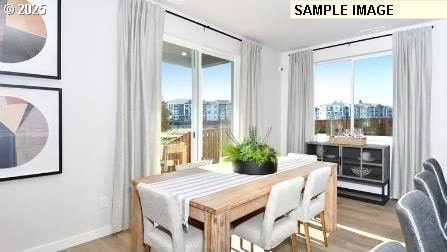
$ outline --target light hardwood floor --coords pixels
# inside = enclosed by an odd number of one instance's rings
[[[376,245],[383,241],[391,239],[403,242],[403,238],[395,211],[395,201],[390,201],[384,206],[376,205],[348,199],[344,198],[338,198],[338,224],[336,233],[328,237],[329,247],[325,248],[322,244],[322,235],[320,229],[315,229],[311,230],[311,235],[314,239],[312,245],[313,252],[327,251],[340,252],[352,251],[357,252],[368,251]],[[68,249],[66,252],[130,252],[130,232],[126,231],[117,234],[108,236],[97,240]],[[285,252],[292,251],[289,239],[273,250],[276,252]],[[233,251],[241,251],[239,245],[239,239],[233,235],[232,244]],[[300,237],[300,251],[306,251],[304,239]],[[244,242],[244,248],[249,250],[249,242]],[[261,250],[255,247],[256,252]]]

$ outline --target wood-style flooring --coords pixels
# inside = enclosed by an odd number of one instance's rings
[[[328,241],[329,245],[326,249],[322,244],[322,236],[321,232],[318,228],[318,223],[315,223],[315,229],[311,230],[311,236],[313,237],[312,250],[314,252],[326,251],[341,252],[351,251],[356,252],[368,251],[383,241],[390,240],[397,240],[403,243],[403,238],[395,211],[395,201],[390,200],[385,206],[371,204],[338,197],[338,225],[337,230],[334,234],[329,236]],[[120,233],[104,237],[66,250],[66,252],[131,252],[130,247],[130,232],[125,231]],[[272,251],[279,252],[285,252],[292,251],[289,238]],[[233,235],[232,240],[232,251],[242,251],[239,246],[239,238]],[[304,238],[300,237],[300,251],[306,251]],[[249,250],[250,246],[248,242],[244,242],[244,250]],[[255,247],[256,252],[263,250]]]

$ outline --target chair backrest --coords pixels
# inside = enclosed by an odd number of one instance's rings
[[[443,199],[442,195],[441,190],[434,174],[428,171],[424,171],[415,175],[414,180],[415,189],[422,191],[426,195],[433,205],[436,217],[439,221],[440,226],[444,229],[446,229],[447,215],[447,202]]]
[[[184,233],[182,225],[183,222],[177,205],[174,197],[148,186],[140,183],[137,188],[140,198],[144,224],[144,231],[145,237],[155,227],[154,224],[159,225],[171,234],[173,251],[185,251],[185,242]]]
[[[315,197],[320,195],[324,197],[324,194],[327,189],[328,184],[331,171],[331,167],[324,167],[311,172],[308,176],[303,195],[302,203],[300,204],[305,205],[309,205],[312,199]]]
[[[214,160],[201,160],[203,161],[194,162],[190,163],[180,164],[176,166],[176,171],[179,171],[188,169],[199,168],[199,167],[208,165],[212,164],[212,161]]]
[[[407,250],[410,252],[430,252],[432,251],[443,252],[447,251],[447,241],[443,230],[439,227],[432,204],[425,194],[420,191],[413,191],[406,194],[399,199],[396,205],[396,211],[399,219],[400,225],[404,235]]]
[[[433,158],[429,158],[431,159],[426,160],[423,164],[424,169],[431,172],[435,175],[443,197],[445,202],[447,202],[447,184],[441,167],[437,160]]]
[[[288,215],[287,217],[291,218],[291,221],[296,222],[296,212],[299,205],[300,193],[304,184],[304,180],[301,176],[296,178],[287,180],[276,184],[272,187],[266,207],[263,221],[261,230],[262,234],[261,235],[265,242],[265,244],[271,244],[272,232],[274,223],[280,216]]]
[[[317,161],[317,156],[315,155],[302,154],[296,153],[288,153],[287,157],[292,157],[300,159],[310,160],[313,161]]]
[[[370,252],[405,252],[407,251],[399,242],[395,241],[386,241],[388,242],[384,242],[378,245],[369,251]]]

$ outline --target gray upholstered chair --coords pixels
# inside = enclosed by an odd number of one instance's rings
[[[435,176],[432,172],[427,171],[423,171],[423,172],[416,174],[414,178],[414,184],[416,189],[423,192],[430,200],[434,207],[435,214],[440,224],[445,231],[447,228],[447,202],[443,199],[440,187]]]
[[[310,173],[307,180],[298,211],[298,231],[300,227],[300,223],[304,224],[307,251],[310,252],[311,250],[311,244],[309,232],[309,228],[308,224],[310,220],[318,215],[321,220],[324,242],[325,246],[328,247],[327,239],[325,223],[325,217],[324,213],[325,205],[325,193],[327,189],[328,184],[331,171],[330,167],[325,167],[314,171]]]
[[[433,206],[427,196],[422,191],[413,191],[406,194],[399,199],[396,205],[396,211],[399,219],[400,225],[404,235],[407,250],[410,252],[429,252],[433,251],[440,252],[447,252],[447,241],[444,232],[438,224],[438,223]]]
[[[441,167],[437,160],[433,158],[429,158],[431,159],[426,160],[423,164],[424,169],[433,173],[435,176],[441,191],[444,201],[446,201],[447,203],[447,184]]]
[[[180,164],[175,167],[176,171],[179,171],[188,169],[199,168],[199,167],[208,165],[212,164],[212,161],[214,160],[201,160],[203,161],[194,162],[190,163]]]
[[[203,251],[203,231],[191,225],[184,231],[182,218],[174,198],[157,190],[139,184],[137,188],[140,198],[143,217],[144,243],[152,248],[156,251],[171,252],[192,252]]]
[[[378,245],[369,251],[370,252],[405,252],[407,251],[399,242],[395,241],[387,241],[389,242],[384,242]]]
[[[297,249],[298,242],[296,234],[296,212],[299,202],[299,195],[303,187],[304,181],[305,180],[301,177],[280,182],[272,187],[266,207],[265,212],[256,215],[235,226],[232,232],[239,237],[257,245],[268,251],[286,239],[290,237],[292,241],[292,245],[295,252]]]

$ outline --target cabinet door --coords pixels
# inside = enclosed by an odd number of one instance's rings
[[[334,146],[326,145],[328,146],[324,146],[323,159],[323,161],[330,162],[339,163],[340,154],[339,151],[339,146]]]
[[[341,162],[342,170],[342,176],[354,178],[361,178],[362,171],[361,170],[361,150],[360,148],[348,147],[342,147],[342,164]]]
[[[383,150],[381,149],[363,148],[361,158],[363,170],[364,175],[363,176],[364,179],[379,181],[383,181]]]
[[[306,153],[309,155],[317,155],[317,146],[319,145],[314,144],[310,144],[310,143],[306,145]]]
[[[365,179],[370,180],[374,180],[380,182],[382,181],[382,166],[367,165],[363,164],[362,167],[362,178]]]

